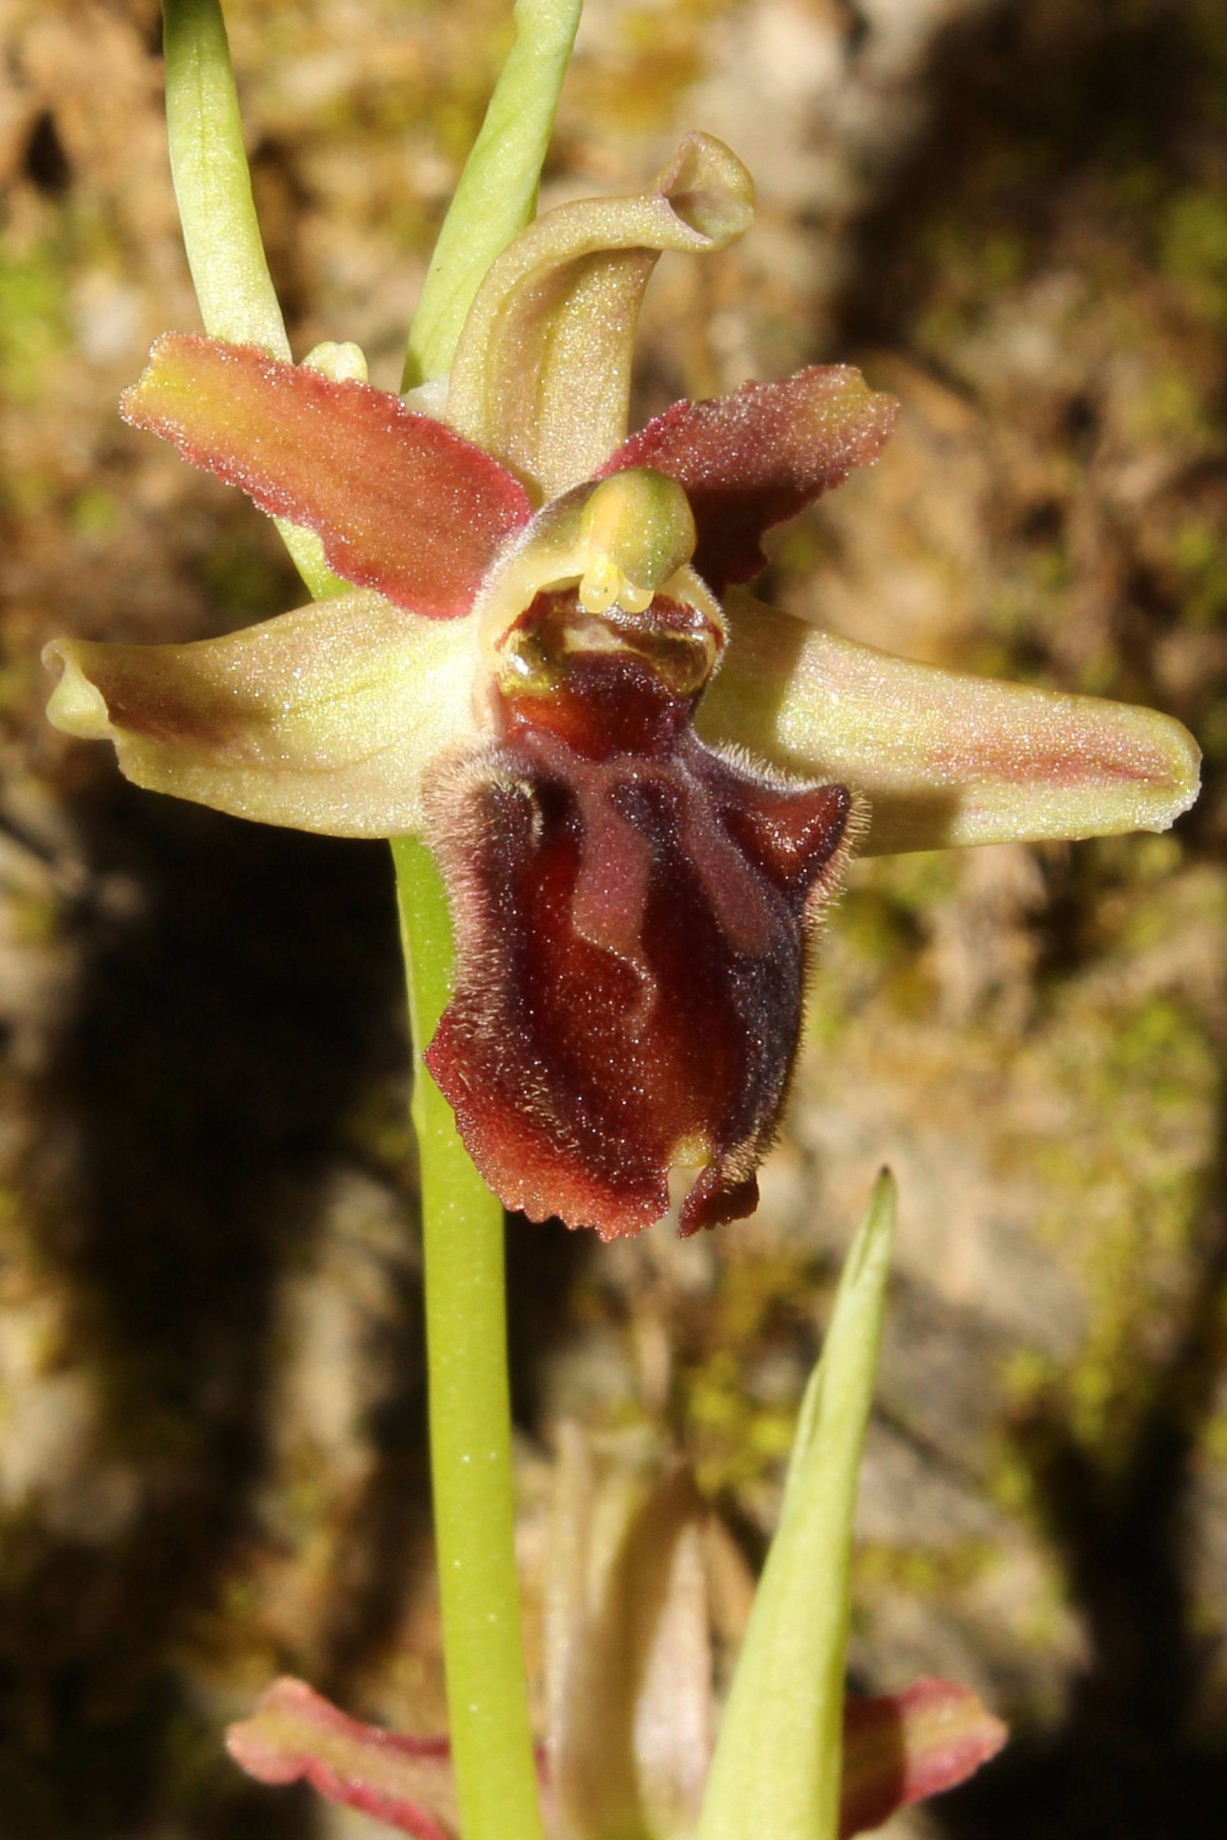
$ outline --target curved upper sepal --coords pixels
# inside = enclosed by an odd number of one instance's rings
[[[551,498],[592,477],[625,437],[633,343],[640,298],[663,250],[702,253],[722,248],[745,232],[752,218],[753,184],[741,162],[722,143],[705,134],[691,134],[650,188],[634,195],[564,204],[546,213],[517,237],[492,266],[470,310],[451,370],[446,419],[456,428],[533,484],[542,499]]]
[[[743,745],[781,770],[853,784],[869,801],[870,821],[861,852],[877,854],[999,842],[1071,839],[1169,827],[1197,796],[1200,752],[1182,724],[1157,712],[1104,699],[1009,684],[914,663],[835,636],[735,592],[725,607],[731,633],[724,665],[700,707],[698,727],[711,741]]]
[[[263,822],[334,835],[383,838],[421,829],[423,772],[440,752],[475,743],[471,690],[474,640],[471,624],[418,620],[373,593],[355,593],[311,606],[218,639],[181,645],[144,646],[56,640],[43,656],[63,673],[47,708],[53,725],[80,738],[112,740],[125,775],[139,785]]]
[[[428,790],[428,835],[449,884],[457,941],[457,991],[425,1056],[483,1176],[508,1207],[595,1228],[606,1239],[639,1232],[676,1204],[682,1234],[748,1214],[757,1201],[755,1170],[776,1129],[799,1034],[806,944],[846,855],[854,802],[845,787],[789,785],[752,774],[703,748],[688,725],[693,700],[674,696],[650,667],[627,653],[595,653],[573,660],[562,692],[512,708],[505,740],[444,768]],[[624,751],[630,724],[637,749]]]
[[[287,364],[256,347],[231,345],[197,335],[169,334],[155,344],[144,376],[121,399],[122,412],[132,424],[170,439],[190,462],[243,489],[262,510],[319,532],[329,564],[347,581],[376,590],[417,615],[446,620],[466,614],[500,545],[526,522],[531,510],[525,489],[499,463],[439,420],[411,411],[399,397],[355,380],[339,380],[310,365]]]
[[[870,390],[859,371],[849,366],[812,366],[779,382],[750,383],[728,396],[701,402],[679,401],[630,438],[602,469],[604,475],[630,467],[650,467],[673,478],[686,490],[699,537],[693,565],[715,593],[751,579],[766,565],[760,542],[765,530],[798,514],[808,504],[843,481],[854,468],[877,459],[897,420],[898,404],[891,396]]]

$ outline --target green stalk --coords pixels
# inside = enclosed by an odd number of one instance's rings
[[[260,346],[286,360],[292,353],[269,271],[255,210],[235,83],[220,0],[163,0],[163,44],[166,74],[166,109],[171,170],[189,266],[206,332],[220,339]],[[278,530],[312,598],[321,599],[348,589],[327,565],[321,540],[312,532],[278,519]]]
[[[430,851],[412,839],[397,839],[393,850],[415,1055],[413,1114],[421,1160],[433,1490],[449,1712],[461,1827],[466,1840],[541,1840],[542,1828],[528,1707],[517,1568],[506,1342],[503,1213],[468,1159],[452,1112],[421,1058],[452,994],[454,952],[446,892]],[[469,307],[491,262],[534,214],[539,178],[583,0],[517,0],[516,36],[440,234],[408,343],[404,386],[447,376]]]
[[[277,357],[290,358],[290,347],[268,268],[255,210],[238,102],[220,0],[164,0],[163,46],[166,70],[166,109],[171,169],[190,269],[205,327],[216,337],[264,346]]]
[[[535,1840],[542,1832],[529,1718],[514,1537],[515,1526],[505,1319],[503,1210],[476,1173],[459,1137],[453,1112],[421,1059],[451,995],[452,951],[447,899],[435,862],[425,846],[409,838],[393,842],[415,1054],[413,1116],[421,1158],[432,1470],[451,1742],[464,1840]]]
[[[471,303],[491,263],[535,214],[539,180],[553,128],[558,98],[582,12],[582,0],[515,0],[515,36],[437,240],[409,338],[404,388],[447,376]]]
[[[411,839],[392,840],[416,1061],[413,1107],[421,1163],[432,1469],[450,1721],[461,1824],[466,1840],[543,1840],[529,1713],[516,1563],[505,1313],[503,1212],[467,1157],[450,1109],[420,1058],[450,997],[454,951],[446,895],[430,852]],[[210,334],[290,354],[257,223],[220,0],[164,0],[167,109],[173,174],[190,265],[206,328]],[[409,345],[410,381],[446,375],[469,305],[490,262],[533,214],[539,177],[582,0],[517,0],[515,42],[443,229]],[[315,598],[344,588],[328,568],[315,534],[278,524],[288,549]]]

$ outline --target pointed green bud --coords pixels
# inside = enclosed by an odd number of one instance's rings
[[[803,1399],[787,1481],[780,1527],[770,1549],[723,1719],[697,1840],[746,1840],[749,1835],[769,1835],[772,1840],[837,1840],[840,1829],[844,1677],[849,1614],[849,1574],[857,1477],[872,1402],[896,1212],[895,1181],[883,1171],[845,1265],[822,1356]]]

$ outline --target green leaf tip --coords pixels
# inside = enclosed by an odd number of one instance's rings
[[[518,0],[514,8],[515,35],[436,243],[409,338],[404,377],[405,389],[447,376],[471,304],[492,262],[535,214],[540,175],[551,138],[559,95],[569,62],[582,8],[582,0]]]
[[[279,357],[289,357],[289,343],[269,271],[255,211],[236,88],[220,0],[163,0],[166,109],[171,167],[190,270],[206,329],[215,337],[260,345]]]
[[[772,1840],[839,1840],[844,1677],[849,1617],[849,1574],[857,1478],[872,1401],[897,1205],[895,1178],[884,1169],[875,1182],[869,1207],[846,1261],[822,1354],[803,1398],[785,1492],[780,1527],[772,1544],[724,1715],[697,1840],[744,1840],[749,1833],[770,1834]]]
[[[276,358],[290,358],[289,341],[268,266],[255,207],[226,29],[220,0],[163,0],[163,41],[166,78],[166,112],[171,170],[189,267],[205,330],[213,337],[261,347]],[[346,585],[329,569],[319,538],[312,532],[278,519],[277,528],[296,567],[314,599],[326,598],[344,591]]]

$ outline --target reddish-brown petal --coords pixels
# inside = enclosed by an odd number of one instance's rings
[[[456,1840],[455,1801],[448,1739],[405,1737],[349,1717],[299,1679],[280,1678],[263,1694],[250,1718],[229,1728],[226,1742],[231,1756],[252,1778],[271,1785],[304,1780],[327,1799],[355,1808],[418,1840]]]
[[[231,345],[195,335],[169,334],[156,343],[144,376],[121,400],[127,420],[171,440],[189,461],[244,489],[262,510],[319,532],[331,567],[347,580],[376,590],[404,607],[435,619],[465,615],[498,548],[531,514],[525,489],[498,462],[438,420],[410,411],[400,398],[356,381],[335,381],[312,368],[284,363],[256,347]]]
[[[898,1809],[959,1785],[1001,1750],[1008,1737],[1007,1727],[987,1711],[973,1690],[945,1680],[925,1677],[897,1695],[848,1700],[845,1712],[842,1799],[840,1829],[841,1840],[879,1827]]]
[[[671,1211],[670,1172],[683,1170],[693,1182],[678,1215],[683,1234],[749,1213],[757,1200],[755,1169],[775,1130],[798,1040],[806,944],[846,851],[853,797],[842,787],[783,785],[716,756],[696,740],[688,724],[691,705],[633,653],[596,651],[570,660],[562,687],[509,703],[505,742],[470,755],[439,776],[428,796],[429,835],[448,879],[457,933],[457,992],[427,1053],[428,1066],[454,1108],[468,1148],[486,1179],[509,1207],[594,1228],[606,1239],[635,1233]],[[625,752],[632,728],[640,745]]]
[[[631,467],[651,467],[676,479],[687,492],[699,536],[693,565],[718,595],[728,584],[748,581],[766,565],[760,542],[767,529],[795,515],[824,492],[841,483],[855,467],[877,459],[894,425],[899,407],[891,396],[871,391],[858,371],[846,366],[814,366],[780,382],[747,384],[730,396],[699,402],[680,401],[627,441],[602,468],[602,476]]]

